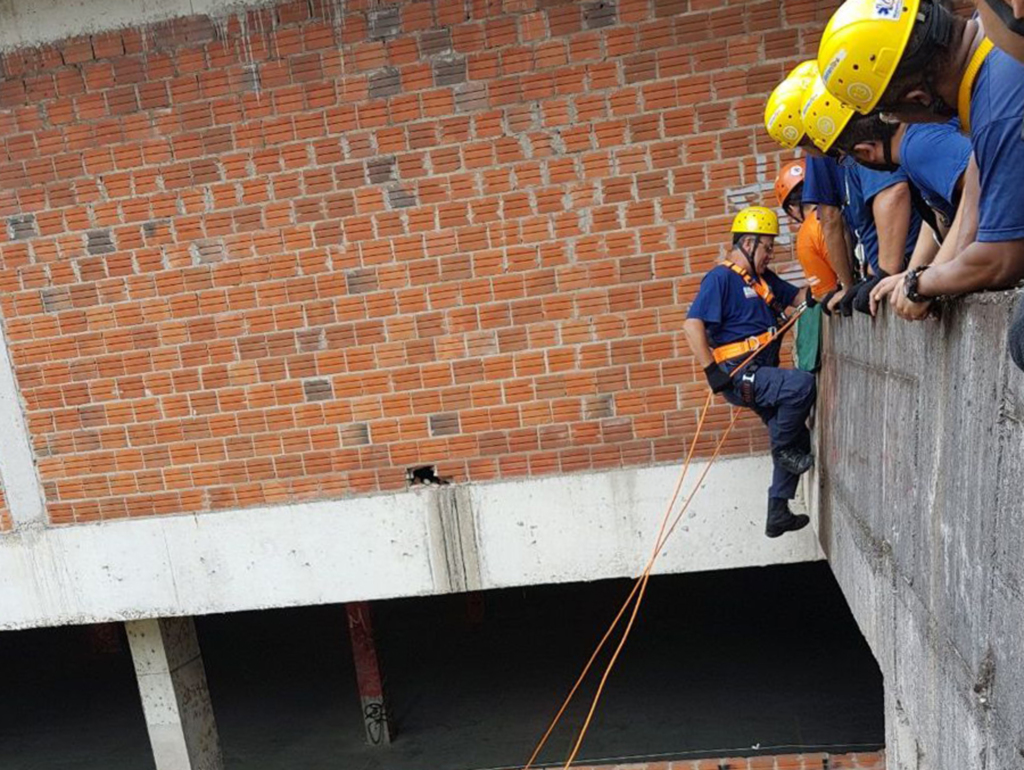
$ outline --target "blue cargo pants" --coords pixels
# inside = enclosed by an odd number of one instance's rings
[[[751,408],[768,427],[772,450],[794,447],[803,452],[811,452],[810,434],[806,424],[806,419],[816,399],[816,384],[814,375],[804,371],[766,366],[756,367],[752,365],[744,373],[753,369],[753,404],[744,403],[740,390],[741,373],[734,378],[732,387],[724,391],[722,395],[733,405]],[[783,469],[775,461],[772,483],[769,489],[769,497],[791,499],[795,496],[799,476]]]

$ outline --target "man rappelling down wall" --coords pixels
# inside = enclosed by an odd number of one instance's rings
[[[712,390],[734,405],[752,409],[768,427],[775,471],[769,493],[766,535],[773,538],[802,528],[810,522],[806,515],[793,515],[787,502],[795,496],[799,476],[814,465],[806,419],[816,397],[815,377],[810,372],[779,368],[780,335],[775,331],[785,320],[785,310],[815,303],[808,288],[799,289],[768,270],[779,228],[777,214],[763,207],[747,207],[736,216],[732,227],[733,245],[729,258],[706,274],[683,327],[693,354],[703,368]],[[754,351],[756,355],[742,374],[733,372]]]

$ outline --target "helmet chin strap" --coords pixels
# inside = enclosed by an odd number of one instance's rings
[[[754,246],[748,253],[748,251],[744,244],[744,239],[748,236],[745,236],[737,245],[737,247],[746,260],[751,274],[755,277],[758,277],[758,273],[754,259],[759,240],[758,236],[749,236],[754,238]]]
[[[883,163],[875,163],[858,161],[862,165],[875,171],[888,172],[893,172],[900,168],[899,164],[895,163],[893,159],[892,146],[893,137],[897,126],[893,124],[880,121],[880,125],[882,136],[881,142],[884,161]]]

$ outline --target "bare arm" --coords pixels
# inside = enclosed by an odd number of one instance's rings
[[[707,336],[704,321],[694,318],[684,320],[683,328],[690,348],[702,369],[714,363],[714,357]]]
[[[966,172],[961,204],[950,234],[955,230],[954,247],[941,253],[932,269],[921,275],[917,291],[926,296],[936,296],[1010,287],[1024,276],[1024,240],[982,243],[976,241],[978,225],[978,206],[980,195],[978,168],[973,156]]]
[[[979,217],[980,183],[979,170],[973,155],[965,173],[963,190],[960,205],[955,222],[957,232],[954,241],[954,251],[945,259],[940,261],[948,261],[965,249],[976,240]]]
[[[974,242],[952,260],[933,267],[919,276],[918,292],[927,297],[961,294],[975,291],[1008,288],[1024,277],[1024,240],[1000,242]]]
[[[824,205],[818,205],[817,210],[818,216],[822,226],[829,262],[844,287],[850,287],[853,283],[853,275],[851,265],[850,253],[848,248],[846,227],[840,209],[834,206]]]
[[[911,196],[907,183],[899,183],[880,192],[872,199],[872,209],[878,236],[878,261],[880,269],[891,275],[902,271],[906,244],[910,226],[912,207]]]
[[[907,269],[916,267],[920,265],[931,264],[938,252],[940,247],[936,239],[936,234],[927,223],[922,222],[917,241]]]
[[[978,169],[973,156],[959,183],[962,193],[957,212],[944,241],[932,263],[934,270],[951,262],[973,242],[976,236],[978,219],[978,202],[980,193]],[[877,291],[872,293],[872,307],[887,295],[897,314],[906,320],[920,320],[926,317],[932,302],[915,303],[906,298],[902,289],[904,275],[900,275],[883,287],[876,287]],[[925,293],[921,287],[919,278],[918,292]],[[912,260],[911,267],[920,266]]]

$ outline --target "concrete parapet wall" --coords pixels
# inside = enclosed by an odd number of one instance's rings
[[[832,322],[820,389],[821,459],[819,534],[825,553],[886,678],[887,755],[890,769],[1024,768],[1024,519],[1021,500],[1024,487],[1024,376],[1006,359],[1004,340],[1014,298],[1010,293],[974,296],[945,308],[941,321],[909,324],[884,314],[873,322],[865,316]]]

